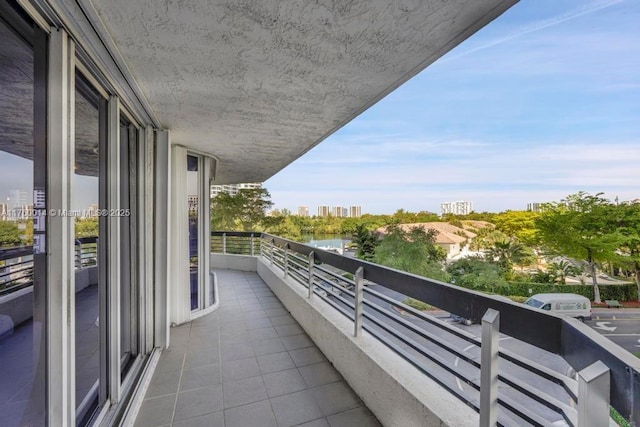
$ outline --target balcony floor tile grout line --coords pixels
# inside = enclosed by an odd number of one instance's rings
[[[183,354],[181,367],[177,387],[173,408],[171,420],[171,424],[173,424],[175,417],[180,390],[182,379],[184,373],[184,369],[186,362],[186,357],[187,355],[185,351],[185,354]],[[192,325],[190,322],[189,327],[189,333],[187,341],[187,347],[189,344]]]

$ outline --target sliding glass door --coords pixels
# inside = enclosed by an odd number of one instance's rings
[[[47,261],[46,222],[43,216],[46,211],[46,35],[16,12],[6,1],[0,4],[0,425],[7,427],[27,425],[41,426],[46,424],[46,317]]]
[[[104,383],[106,379],[107,368],[106,361],[107,354],[106,335],[107,324],[105,266],[105,258],[107,247],[104,212],[106,195],[105,164],[106,100],[92,86],[82,74],[76,72],[75,111],[75,171],[72,203],[75,226],[75,341],[76,415],[79,423],[90,418],[99,404],[106,400]]]

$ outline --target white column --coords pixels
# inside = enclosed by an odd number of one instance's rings
[[[75,319],[74,226],[73,217],[58,215],[47,215],[47,275],[47,321],[48,347],[47,356],[48,362],[47,407],[48,425],[75,425]],[[49,50],[48,113],[48,153],[47,157],[48,175],[47,190],[49,210],[71,210],[74,167],[74,139],[75,51],[75,45],[64,30],[52,28],[50,36]]]
[[[187,151],[185,147],[174,145],[171,148],[171,209],[169,254],[170,272],[169,279],[170,299],[170,317],[171,323],[179,324],[189,321],[191,313],[190,298],[189,251],[189,244],[187,183]]]
[[[155,314],[154,331],[154,347],[165,347],[169,346],[170,333],[169,328],[169,292],[168,288],[169,278],[169,246],[170,242],[169,227],[171,218],[170,207],[171,167],[169,152],[170,148],[170,132],[158,130],[156,134],[155,157],[155,238],[155,284],[154,307]]]
[[[211,305],[211,299],[210,297],[212,284],[210,278],[210,208],[211,204],[210,199],[210,188],[212,164],[215,160],[208,157],[203,157],[203,169],[201,173],[202,179],[202,184],[201,193],[199,200],[201,204],[200,219],[200,226],[201,234],[199,238],[201,249],[199,260],[202,273],[201,279],[203,284],[205,308]]]

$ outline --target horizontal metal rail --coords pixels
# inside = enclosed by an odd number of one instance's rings
[[[482,293],[392,269],[365,261],[340,255],[264,233],[214,232],[211,237],[251,237],[258,241],[262,240],[254,254],[262,256],[303,286],[308,287],[308,275],[307,256],[313,251],[313,292],[350,319],[354,320],[354,281],[342,274],[353,274],[362,267],[364,279],[399,293],[479,323],[487,309],[492,308],[500,312],[500,332],[543,350],[560,355],[578,372],[597,361],[601,361],[611,370],[610,393],[612,406],[627,419],[640,426],[640,361],[587,326],[576,320],[538,311],[522,305],[507,302]],[[468,366],[477,369],[478,362],[454,348],[437,341],[437,336],[409,322],[380,304],[384,304],[416,319],[439,328],[454,337],[478,348],[481,344],[476,337],[441,320],[427,315],[375,290],[364,287],[365,320],[364,329],[371,333],[427,374],[429,368],[416,358],[416,352],[430,352],[417,338],[455,355]],[[552,383],[566,394],[567,400],[578,401],[577,382],[573,379],[502,348],[498,351],[500,359],[518,369]],[[575,425],[575,410],[556,397],[540,392],[510,373],[501,372],[498,380],[510,389],[527,396],[559,414],[570,425]],[[499,405],[528,423],[544,425],[546,421],[501,392]],[[449,390],[472,407],[478,407],[467,395],[456,390]],[[390,335],[403,342],[404,346],[389,340]],[[389,321],[383,323],[373,312],[382,316]],[[459,378],[456,374],[443,367],[443,371]],[[395,324],[406,332],[399,331],[388,322]],[[509,423],[507,418],[498,421]],[[404,336],[407,332],[415,337]],[[442,379],[433,378],[440,384]],[[383,330],[388,336],[380,335]],[[334,294],[331,289],[339,291]]]
[[[32,285],[33,283],[33,246],[22,246],[18,247],[4,248],[0,249],[0,295],[8,294]],[[97,259],[98,243],[96,237],[83,237],[75,240],[74,263],[76,269],[86,268],[97,265]]]
[[[365,312],[364,317],[371,325],[365,325],[365,329],[386,345],[396,350],[398,347],[389,340],[389,335],[415,352],[405,351],[399,353],[408,361],[448,390],[459,396],[457,390],[439,374],[420,362],[416,355],[420,356],[439,367],[442,371],[467,385],[477,393],[481,388],[477,374],[481,365],[462,351],[452,346],[440,337],[412,324],[393,312],[375,303],[376,300],[387,302],[398,309],[411,311],[426,321],[461,337],[464,341],[477,347],[481,344],[474,336],[458,329],[438,319],[428,316],[389,297],[367,288],[373,299],[363,301],[367,307],[397,324],[406,331],[415,335],[440,348],[449,354],[468,364],[476,370],[475,378],[460,372],[443,358],[422,344],[388,323]],[[314,293],[349,319],[354,321],[354,293],[347,290],[337,295],[319,291],[319,288],[331,292],[331,288],[345,289],[333,281],[343,276],[338,273],[330,270],[324,265],[314,265],[312,273]],[[521,381],[512,375],[502,374],[499,378],[505,384],[533,401],[537,402],[559,414],[571,426],[575,425],[575,411],[567,405],[563,405],[558,399],[532,387],[520,387]],[[293,279],[305,286],[305,277],[308,273],[302,263],[302,256],[291,255],[290,250],[268,243],[263,246],[269,249],[269,259],[273,259],[273,264],[290,275],[293,270],[298,275]],[[506,402],[506,407],[521,420],[536,425],[544,425],[537,422],[544,419],[529,408],[518,404],[502,394],[497,402]],[[469,396],[462,397],[464,402],[479,412],[478,402]],[[502,416],[499,425],[513,425],[510,420]],[[526,367],[526,362],[520,364]]]

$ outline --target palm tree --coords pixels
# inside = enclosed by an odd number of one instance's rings
[[[552,274],[558,279],[561,284],[566,284],[566,277],[577,273],[578,269],[569,262],[565,260],[561,260],[557,262],[552,262],[548,267],[548,271]]]
[[[486,256],[489,261],[497,262],[497,264],[507,272],[511,271],[514,264],[519,264],[527,258],[528,254],[525,247],[520,243],[514,239],[496,240],[486,253]]]

